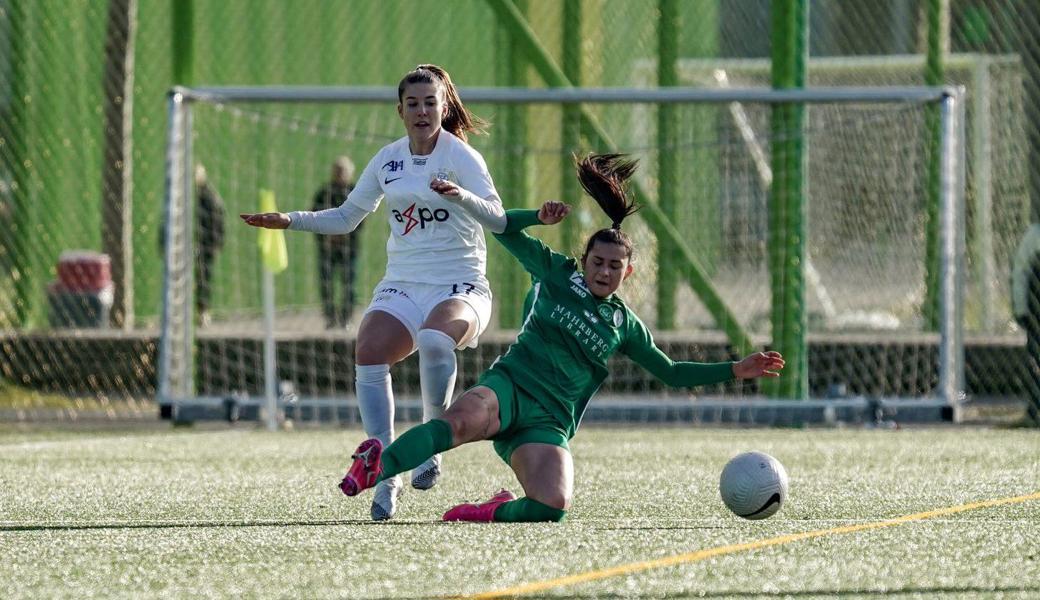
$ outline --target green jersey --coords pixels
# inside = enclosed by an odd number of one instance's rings
[[[588,291],[578,261],[554,251],[522,231],[526,227],[540,223],[536,210],[507,210],[507,225],[504,233],[494,235],[520,262],[534,279],[533,301],[517,339],[495,363],[494,368],[504,368],[516,385],[527,391],[558,419],[569,435],[573,435],[589,401],[608,375],[607,361],[616,351],[625,354],[667,385],[678,387],[712,384],[733,379],[732,362],[712,363],[674,362],[655,345],[650,331],[616,294],[601,300]]]

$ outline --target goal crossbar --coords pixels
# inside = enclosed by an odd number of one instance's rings
[[[932,103],[960,95],[963,91],[951,86],[905,86],[901,87],[821,87],[794,89],[743,88],[710,89],[690,87],[656,88],[548,88],[541,89],[474,87],[459,88],[459,94],[466,102],[490,102],[502,104],[563,103],[704,103],[737,102],[782,104],[795,102],[818,103],[874,102],[879,103]],[[215,87],[174,87],[170,93],[185,100],[220,103],[279,102],[296,103],[397,102],[397,88],[383,86],[341,87],[292,86],[219,86]]]

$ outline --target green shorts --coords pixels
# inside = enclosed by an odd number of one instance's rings
[[[500,424],[500,430],[492,439],[495,452],[509,465],[512,453],[520,446],[529,443],[540,443],[558,446],[569,452],[568,435],[553,416],[529,393],[515,385],[504,368],[498,367],[485,372],[476,383],[494,390],[498,399]]]

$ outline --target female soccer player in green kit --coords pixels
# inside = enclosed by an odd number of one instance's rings
[[[547,202],[539,209],[507,211],[505,218],[483,215],[477,205],[472,212],[536,279],[533,304],[515,343],[440,418],[412,428],[384,449],[379,439],[368,439],[357,448],[350,468],[339,488],[351,497],[383,480],[418,466],[432,455],[478,440],[493,440],[495,452],[513,469],[526,495],[520,499],[504,489],[482,504],[459,504],[442,517],[447,521],[514,522],[561,521],[570,505],[573,489],[573,465],[568,443],[576,431],[586,406],[608,374],[607,359],[617,351],[625,354],[663,382],[674,387],[705,385],[738,378],[777,377],[785,362],[778,352],[756,352],[737,362],[706,363],[674,362],[656,347],[649,330],[615,293],[632,270],[632,241],[621,229],[622,221],[638,208],[626,196],[626,182],[635,172],[636,162],[617,154],[591,155],[577,161],[579,181],[612,221],[612,226],[592,234],[580,262],[558,253],[522,231],[531,225],[560,223],[570,209],[560,202]],[[473,195],[449,181],[433,180],[430,188],[469,211]]]

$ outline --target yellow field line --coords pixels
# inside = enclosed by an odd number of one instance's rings
[[[972,510],[1019,503],[1040,499],[1040,492],[1026,495],[983,501],[907,515],[891,519],[785,535],[746,543],[723,546],[648,561],[625,564],[608,568],[471,595],[454,596],[471,600],[493,599],[531,593],[557,587],[577,584],[664,567],[696,562],[713,557],[785,544],[808,539],[884,528]]]

